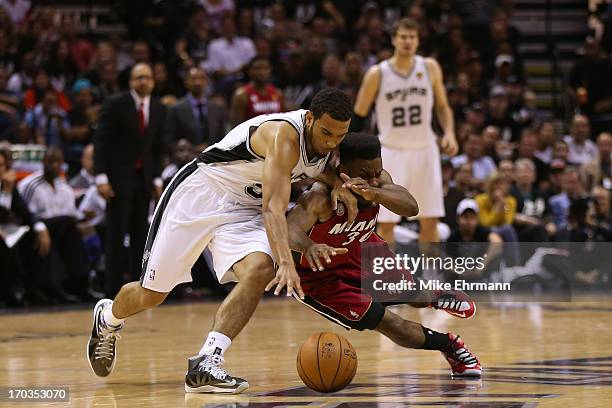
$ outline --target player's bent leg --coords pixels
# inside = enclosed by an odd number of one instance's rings
[[[237,284],[220,306],[216,314],[212,330],[198,356],[190,357],[188,365],[188,369],[185,380],[185,391],[201,393],[225,393],[238,394],[248,389],[249,385],[247,381],[241,378],[231,376],[221,368],[224,361],[223,353],[248,322],[259,302],[267,284],[275,275],[273,262],[270,256],[262,252],[255,252],[248,255],[233,265],[233,270],[238,280]]]
[[[384,316],[375,330],[384,335],[402,347],[429,350],[437,350],[441,352],[451,367],[453,376],[480,376],[482,372],[482,368],[476,356],[469,351],[462,339],[458,336],[451,333],[439,333],[414,322],[407,320],[386,309]]]
[[[123,322],[125,318],[139,312],[156,306],[164,301],[169,293],[156,292],[142,287],[140,282],[131,282],[123,286],[113,302],[109,299],[101,299],[94,308],[92,331],[88,342],[87,353],[90,366],[97,376],[106,377],[114,370],[117,356],[116,347],[116,342],[120,337],[119,332],[123,327]]]
[[[387,309],[386,309],[382,319],[375,330],[384,335],[397,344],[406,348],[419,348],[425,343],[425,336],[420,324],[405,319]]]
[[[270,256],[261,252],[255,252],[248,255],[234,265],[233,268],[235,274],[238,279],[238,283],[225,299],[217,311],[213,325],[213,331],[219,332],[224,334],[231,339],[235,338],[247,323],[254,312],[264,292],[265,286],[275,277],[274,265]]]

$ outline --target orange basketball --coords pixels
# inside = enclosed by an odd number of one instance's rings
[[[316,391],[323,393],[336,392],[346,387],[352,380],[357,370],[357,358],[355,350],[347,339],[334,333],[325,332],[312,334],[302,345],[298,353],[296,362],[298,374],[306,386]]]

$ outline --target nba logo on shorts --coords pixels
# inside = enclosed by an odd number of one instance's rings
[[[149,280],[152,281],[154,280],[155,276],[155,269],[151,269],[149,275]]]

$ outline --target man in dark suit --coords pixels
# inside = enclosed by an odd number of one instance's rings
[[[149,204],[153,190],[158,194],[161,189],[161,170],[164,150],[163,133],[165,118],[165,109],[159,100],[151,97],[154,83],[151,67],[146,64],[137,64],[132,69],[130,79],[130,91],[110,98],[105,103],[94,140],[94,168],[98,191],[107,201],[106,216],[107,214],[106,266],[105,288],[107,296],[114,296],[123,284],[124,248],[124,234],[130,234],[129,255],[132,277],[139,275],[148,226],[147,221]]]
[[[184,138],[191,142],[197,151],[202,151],[208,146],[222,139],[225,134],[227,119],[225,108],[206,99],[205,91],[208,79],[204,70],[199,67],[193,67],[188,72],[185,83],[188,93],[169,109],[166,124],[165,137],[170,149],[178,140]]]

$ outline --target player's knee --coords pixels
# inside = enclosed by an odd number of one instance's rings
[[[250,254],[238,263],[234,265],[234,271],[238,278],[239,282],[245,282],[251,285],[263,288],[274,278],[275,274],[273,262],[269,255],[258,252],[256,253]]]
[[[152,308],[157,306],[162,303],[165,299],[167,297],[168,293],[159,292],[153,291],[149,289],[143,288],[141,287],[140,293],[140,297],[141,305],[146,308]]]

